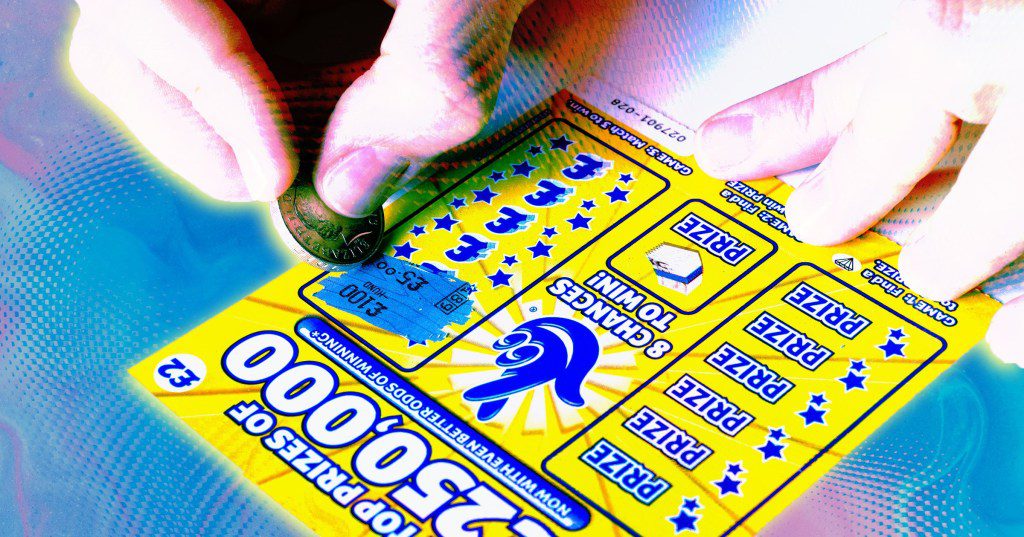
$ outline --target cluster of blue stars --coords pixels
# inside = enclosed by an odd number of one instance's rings
[[[702,508],[697,497],[692,498],[684,498],[678,514],[667,519],[673,526],[676,535],[685,531],[691,531],[696,532],[697,528],[696,523],[700,520],[700,515],[696,515],[696,511]]]
[[[518,176],[530,178],[533,172],[540,168],[529,161],[529,157],[535,157],[545,152],[541,145],[530,145],[522,162],[513,164],[509,175],[502,171],[492,171],[489,177],[495,182]],[[551,258],[551,251],[555,245],[545,243],[543,239],[550,240],[559,234],[556,226],[544,226],[540,234],[544,237],[526,248],[532,259],[543,258]],[[595,200],[583,200],[576,215],[566,220],[572,231],[583,229],[590,230],[593,218],[582,213],[599,207]],[[556,138],[549,138],[550,150],[559,150],[568,153],[568,148],[576,142],[563,135]],[[488,186],[483,189],[471,191],[474,195],[474,202],[481,202],[489,204],[492,199],[497,196]],[[487,276],[492,282],[494,287],[509,285],[509,280],[500,269],[497,273]],[[617,188],[608,194],[625,202],[629,191]],[[502,263],[510,267],[519,261],[515,256],[506,256]],[[628,174],[621,174],[620,180],[627,184],[634,179]]]
[[[907,336],[906,335],[902,328],[890,329],[886,344],[876,346],[884,352],[884,359],[887,360],[892,357],[906,357],[904,350],[907,344],[900,341]]]
[[[723,497],[732,494],[743,496],[740,487],[745,480],[738,477],[741,473],[747,471],[743,468],[741,463],[728,462],[725,470],[721,479],[710,483],[719,489],[718,496]]]
[[[468,192],[473,196],[452,197],[448,204],[450,212],[438,217],[434,217],[432,226],[419,224],[412,226],[410,233],[413,238],[424,236],[431,232],[459,232],[456,226],[462,223],[456,216],[458,210],[477,203],[491,205],[503,194],[488,186]],[[530,178],[540,167],[532,163],[531,159],[550,151],[561,151],[569,154],[569,147],[578,143],[563,135],[547,139],[549,144],[531,144],[522,155],[522,161],[511,163],[511,169],[489,171],[487,177],[495,184],[514,177]],[[562,228],[562,233],[579,230],[590,230],[595,217],[589,215],[600,206],[595,199],[581,200],[578,211],[565,221],[569,228]],[[531,259],[551,258],[554,245],[544,241],[551,241],[560,233],[557,225],[543,227],[536,243],[525,248]],[[521,261],[517,255],[504,255],[500,263],[502,267],[492,274],[485,276],[490,280],[492,288],[512,287],[513,272],[505,272]],[[616,185],[605,194],[611,203],[628,202],[629,186],[635,179],[630,173],[620,173],[617,182],[627,188]],[[395,257],[409,259],[420,249],[412,245],[411,239],[393,246]],[[500,199],[495,203],[502,204],[507,202]],[[410,342],[414,345],[423,343]]]
[[[870,367],[864,364],[865,360],[855,360],[851,359],[845,376],[836,379],[843,384],[846,392],[856,389],[867,390],[864,384],[869,375],[857,374]]]
[[[824,417],[828,410],[823,407],[829,402],[823,394],[812,394],[805,410],[795,413],[804,420],[804,426],[808,427],[815,424],[827,425]]]
[[[777,428],[769,428],[769,433],[766,435],[765,444],[754,448],[761,452],[763,462],[776,458],[782,460],[786,460],[783,451],[788,445],[781,442],[788,437],[781,426]]]

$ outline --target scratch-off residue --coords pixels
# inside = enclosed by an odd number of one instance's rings
[[[407,338],[414,343],[443,340],[446,336],[445,327],[454,324],[462,324],[469,320],[472,308],[470,296],[475,290],[474,286],[456,278],[429,270],[407,261],[387,256],[380,256],[355,267],[347,272],[328,276],[320,281],[322,289],[312,295],[331,307],[352,314],[382,329]]]

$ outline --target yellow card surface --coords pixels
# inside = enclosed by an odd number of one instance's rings
[[[233,463],[260,489],[319,535],[369,535],[746,535],[755,533],[979,340],[998,303],[977,292],[942,305],[917,297],[902,282],[895,267],[899,246],[872,232],[837,248],[808,247],[793,238],[785,224],[784,205],[791,189],[775,178],[729,184],[704,176],[687,151],[689,132],[626,97],[602,90],[589,102],[563,91],[487,142],[466,150],[471,166],[445,166],[386,208],[385,255],[345,274],[327,274],[299,265],[131,369],[131,373],[149,392]]]

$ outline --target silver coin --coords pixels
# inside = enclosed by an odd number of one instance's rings
[[[384,219],[382,207],[364,218],[349,218],[333,212],[319,197],[313,185],[307,181],[296,181],[277,201],[270,204],[276,230],[291,250],[305,262],[327,271],[343,271],[350,265],[362,262],[374,256],[379,250],[384,235]]]

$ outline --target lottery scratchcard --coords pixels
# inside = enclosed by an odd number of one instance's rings
[[[688,153],[689,132],[623,96],[600,90],[587,101],[563,90],[491,140],[489,153],[471,167],[445,170],[410,189],[384,210],[388,228],[383,255],[345,273],[325,273],[300,264],[134,367],[130,372],[154,397],[239,468],[254,486],[321,535],[599,535],[754,534],[979,340],[998,303],[976,291],[955,302],[931,303],[905,288],[895,267],[899,246],[872,232],[836,248],[809,247],[793,239],[784,220],[789,187],[773,178],[734,184],[705,176]]]

